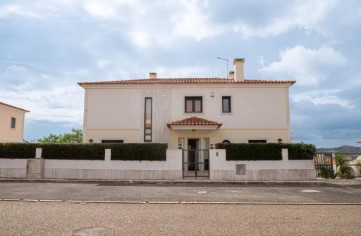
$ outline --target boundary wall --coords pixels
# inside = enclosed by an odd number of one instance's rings
[[[167,156],[166,161],[127,161],[111,160],[111,149],[105,149],[105,160],[63,160],[45,159],[41,158],[41,147],[36,150],[36,158],[32,159],[0,159],[0,178],[39,179],[66,179],[89,180],[177,180],[182,179],[182,150],[178,149],[167,149]],[[310,180],[315,179],[316,175],[313,160],[288,160],[288,150],[283,148],[282,153],[283,159],[275,161],[226,161],[226,151],[222,149],[211,149],[209,158],[210,164],[210,180],[219,181],[277,181]]]

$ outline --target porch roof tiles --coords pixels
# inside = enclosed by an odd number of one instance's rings
[[[190,117],[182,120],[172,122],[167,124],[167,125],[170,129],[172,126],[215,126],[218,128],[222,127],[222,123],[211,121],[197,117]]]

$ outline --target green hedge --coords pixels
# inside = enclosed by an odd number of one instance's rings
[[[242,143],[236,144],[222,144],[220,143],[215,145],[217,149],[226,149],[226,160],[230,161],[249,160],[282,160],[282,149],[288,148],[289,160],[312,160],[316,150],[315,146],[311,144],[278,144],[274,143],[260,144],[246,144]]]
[[[314,145],[310,144],[298,143],[300,144],[282,144],[282,148],[287,148],[288,150],[288,159],[291,160],[313,160],[316,150],[316,148]]]
[[[35,158],[36,148],[42,148],[42,158],[47,159],[94,160],[104,160],[105,149],[111,149],[112,156],[112,160],[147,161],[166,161],[166,154],[167,144],[156,144],[152,143],[146,144],[134,144],[130,143],[124,144],[44,144],[36,143],[38,144],[20,143],[4,143],[0,145],[0,158],[19,159],[26,159]]]
[[[59,159],[82,160],[104,160],[105,147],[101,144],[42,144],[38,146],[43,148],[42,153],[42,158],[47,159]]]
[[[0,158],[17,159],[28,159],[35,158],[36,148],[39,146],[35,144],[23,143],[0,143]]]
[[[222,144],[220,143],[215,145],[217,149],[226,149],[226,161],[251,160],[282,160],[282,156],[281,149],[279,144],[245,144],[241,143],[237,144]]]
[[[126,144],[109,144],[105,146],[111,149],[111,159],[114,160],[141,161],[166,161],[166,154],[167,144],[161,144],[153,143],[145,144],[130,143]]]

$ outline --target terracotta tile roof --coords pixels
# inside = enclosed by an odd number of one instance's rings
[[[156,84],[289,84],[293,84],[297,81],[288,81],[266,80],[253,80],[235,81],[234,79],[214,78],[159,78],[155,79],[147,79],[125,80],[108,81],[88,82],[81,82],[77,83],[81,86],[86,85],[135,85]]]
[[[360,140],[355,143],[357,143],[361,144],[361,140]]]
[[[29,111],[24,109],[14,106],[1,102],[0,101],[0,105],[2,105],[10,107],[21,110],[27,112],[31,112]]]
[[[196,117],[191,117],[181,120],[172,122],[167,124],[167,125],[169,128],[174,125],[179,126],[217,126],[218,128],[222,126],[222,123],[220,123]]]

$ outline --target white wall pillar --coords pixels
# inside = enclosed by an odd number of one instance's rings
[[[111,149],[105,149],[105,161],[111,161]]]
[[[36,148],[36,151],[35,158],[42,158],[42,148]]]
[[[286,160],[287,162],[288,158],[288,149],[282,149],[282,160],[285,161]]]

